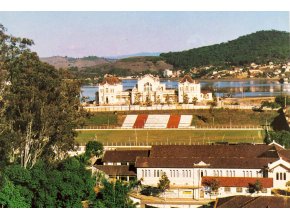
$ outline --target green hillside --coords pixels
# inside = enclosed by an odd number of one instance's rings
[[[220,66],[231,65],[240,66],[249,64],[253,62],[259,64],[266,63],[270,61],[277,62],[282,62],[290,59],[290,34],[287,32],[272,30],[270,31],[261,31],[240,37],[234,40],[219,44],[191,49],[186,51],[163,53],[159,55],[164,58],[165,58],[167,63],[171,64],[175,67],[184,69],[210,65]]]

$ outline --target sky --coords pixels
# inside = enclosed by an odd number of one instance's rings
[[[88,56],[113,57],[117,56],[134,54],[144,52],[158,52],[180,51],[203,46],[224,42],[235,39],[243,35],[252,33],[261,30],[268,30],[275,29],[289,32],[289,12],[0,12],[0,22],[8,29],[8,33],[16,36],[29,38],[34,40],[35,44],[32,49],[38,53],[40,57],[59,56],[79,57]]]

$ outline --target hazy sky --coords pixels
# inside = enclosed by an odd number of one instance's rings
[[[102,56],[114,56],[138,53],[141,52],[159,52],[178,51],[223,42],[234,39],[240,36],[262,30],[267,30],[274,29],[278,30],[289,31],[289,12],[0,12],[0,22],[7,28],[9,33],[16,36],[27,37],[33,39],[35,43],[34,49],[42,57],[58,55],[64,56],[79,57],[91,55]]]

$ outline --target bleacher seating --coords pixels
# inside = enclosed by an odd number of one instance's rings
[[[137,116],[138,115],[127,115],[122,125],[122,128],[133,128],[133,126],[136,120]]]
[[[149,115],[147,120],[144,126],[144,128],[166,128],[167,126],[167,125],[170,115]]]
[[[181,116],[179,115],[170,115],[170,116],[169,120],[167,124],[167,128],[178,128],[178,127],[180,120]]]
[[[181,115],[180,121],[178,127],[179,128],[189,128],[191,126],[192,116],[193,115]]]
[[[151,129],[151,128],[155,129],[174,128],[187,128],[191,127],[192,115],[168,115],[154,114],[150,115],[146,114],[140,114],[138,115],[127,115],[122,125],[122,128],[144,128]]]
[[[147,120],[148,116],[147,114],[139,114],[137,117],[133,126],[133,128],[144,128],[144,126]]]

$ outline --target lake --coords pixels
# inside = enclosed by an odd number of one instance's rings
[[[236,98],[243,97],[261,97],[276,96],[280,94],[281,90],[281,86],[278,81],[268,80],[233,80],[229,81],[200,81],[202,89],[208,89],[210,88],[215,90],[217,96],[222,97],[238,97]],[[86,97],[90,100],[95,100],[95,94],[98,89],[98,86],[91,86],[85,85],[81,87],[81,95]],[[122,81],[124,90],[131,89],[137,84],[137,80],[126,79]],[[161,80],[161,83],[165,83],[167,88],[177,88],[178,84],[178,81],[170,80]],[[285,83],[282,88],[284,94],[290,95],[290,84]]]

